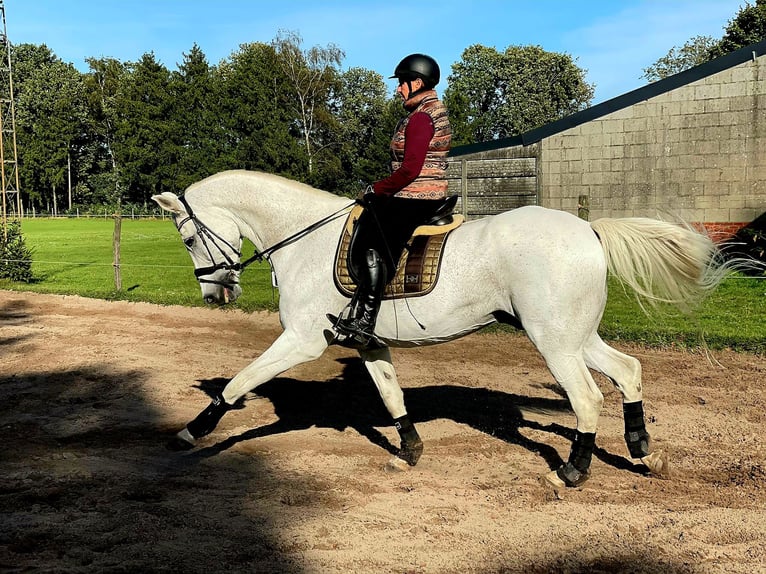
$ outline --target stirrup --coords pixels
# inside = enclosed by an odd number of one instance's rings
[[[374,337],[374,327],[368,324],[367,327],[373,327],[373,330],[367,330],[358,325],[359,321],[353,318],[349,318],[347,319],[341,319],[336,323],[335,327],[340,333],[348,336],[357,335],[368,338]]]
[[[348,335],[354,332],[345,328],[344,322],[350,320],[350,317],[343,317],[343,311],[338,315],[326,314],[327,319],[332,323],[332,327],[335,332],[341,335]]]
[[[386,347],[385,343],[373,334],[371,335],[365,332],[348,330],[341,325],[342,317],[329,314],[325,316],[330,320],[333,325],[332,337],[327,340],[329,345],[335,344],[349,348],[360,350],[382,348]]]

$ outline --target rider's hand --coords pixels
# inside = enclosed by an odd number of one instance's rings
[[[373,199],[376,195],[372,186],[373,185],[368,185],[365,189],[360,195],[358,199],[361,204],[367,206],[371,205],[373,203]]]

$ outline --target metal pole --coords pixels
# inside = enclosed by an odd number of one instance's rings
[[[0,15],[2,19],[2,29],[0,33],[0,49],[5,48],[6,53],[5,62],[0,65],[0,72],[3,76],[0,80],[0,178],[2,201],[2,216],[4,232],[7,238],[7,228],[8,210],[14,208],[18,219],[22,219],[22,213],[18,164],[18,155],[15,124],[15,111],[11,55],[11,44],[7,37],[5,8],[3,0],[0,0]],[[15,193],[15,206],[7,200]]]

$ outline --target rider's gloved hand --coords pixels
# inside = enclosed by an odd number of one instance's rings
[[[372,185],[368,185],[360,195],[358,199],[358,202],[365,206],[370,206],[373,202],[376,195]]]

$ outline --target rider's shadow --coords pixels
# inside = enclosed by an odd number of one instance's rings
[[[344,368],[340,377],[322,381],[302,381],[289,378],[276,378],[258,387],[256,395],[272,402],[278,421],[232,436],[197,452],[200,457],[214,456],[240,442],[266,436],[315,427],[342,430],[350,427],[376,445],[395,455],[399,448],[375,428],[392,426],[392,420],[384,406],[375,386],[360,359],[341,359]],[[408,412],[414,424],[439,419],[449,419],[509,443],[518,445],[541,456],[553,470],[564,462],[556,449],[547,444],[536,441],[524,435],[521,429],[531,429],[558,435],[570,441],[574,440],[574,430],[556,423],[542,424],[524,417],[524,412],[559,413],[572,412],[568,400],[561,398],[529,397],[495,390],[448,385],[403,389]],[[640,472],[629,460],[596,447],[594,455],[613,467]],[[222,378],[201,380],[198,387],[211,397],[221,391],[229,380]],[[244,408],[241,403],[234,408]]]

